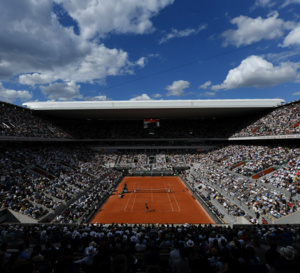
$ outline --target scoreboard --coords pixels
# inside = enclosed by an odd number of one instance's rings
[[[160,125],[159,119],[150,118],[148,119],[144,119],[144,128],[148,128],[159,127]]]

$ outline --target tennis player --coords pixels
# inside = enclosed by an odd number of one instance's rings
[[[145,207],[146,209],[145,213],[148,213],[149,212],[149,208],[147,203],[145,203]]]

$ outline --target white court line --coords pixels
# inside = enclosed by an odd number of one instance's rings
[[[132,192],[131,192],[128,200],[124,209],[124,213],[126,211],[127,207],[132,195]],[[135,189],[135,186],[136,182],[135,181],[133,189],[134,187]]]
[[[169,203],[169,201],[152,201],[152,203]],[[134,203],[146,203],[143,201],[137,201]]]
[[[177,212],[179,211],[165,210],[156,210],[154,211],[159,212],[162,213],[160,212],[164,213]],[[146,211],[144,210],[140,209],[142,210],[135,210],[131,211],[134,213],[137,212]]]
[[[174,212],[174,210],[170,197],[168,191],[167,194],[171,207],[173,212]],[[167,188],[166,185],[165,180],[164,182],[165,188]]]
[[[181,210],[178,203],[176,198],[173,192],[172,193],[176,203],[179,210],[180,213],[181,211]],[[169,187],[170,187],[169,181],[168,183]]]
[[[152,185],[151,188],[151,202],[153,202],[153,198]]]

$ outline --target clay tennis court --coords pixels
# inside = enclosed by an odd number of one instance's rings
[[[186,223],[195,224],[206,224],[214,222],[208,214],[195,199],[183,183],[178,177],[125,177],[114,192],[91,222],[92,223],[128,223],[132,224],[137,223],[143,224],[152,223],[167,223],[182,224]],[[120,199],[118,192],[122,192],[125,182],[129,192],[124,194]],[[145,203],[147,203],[149,209],[147,213]]]

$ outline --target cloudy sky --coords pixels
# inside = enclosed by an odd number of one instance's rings
[[[289,102],[300,98],[300,0],[250,0],[246,1],[228,0],[63,0],[1,0],[0,8],[0,100],[20,105],[24,102],[35,101],[142,100],[227,99],[280,98]]]

